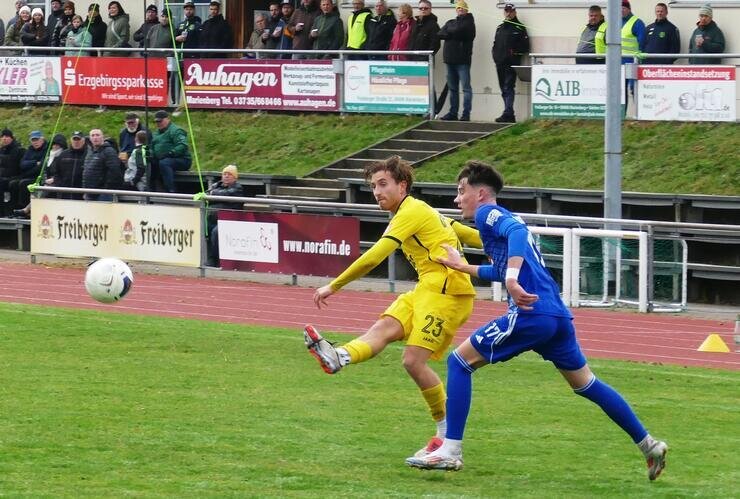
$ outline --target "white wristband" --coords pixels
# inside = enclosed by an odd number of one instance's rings
[[[520,274],[520,269],[518,268],[507,268],[505,275],[505,280],[511,279],[518,280],[519,272]]]

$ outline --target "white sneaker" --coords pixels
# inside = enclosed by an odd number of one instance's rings
[[[666,443],[662,441],[655,441],[654,445],[647,451],[646,455],[648,471],[648,476],[649,480],[653,481],[660,475],[665,466],[665,457],[668,450],[668,447]]]
[[[304,340],[305,344],[308,349],[310,354],[316,358],[324,371],[328,374],[333,374],[339,371],[342,367],[336,350],[333,345],[323,338],[317,330],[311,325],[306,325],[304,329]]]
[[[409,466],[421,469],[435,470],[458,471],[463,468],[462,454],[458,455],[444,455],[436,453],[432,453],[425,456],[419,457],[408,457],[405,462]]]
[[[435,451],[442,445],[443,441],[442,439],[435,436],[430,439],[427,445],[417,451],[414,455],[414,457],[418,458],[426,456],[430,454]]]

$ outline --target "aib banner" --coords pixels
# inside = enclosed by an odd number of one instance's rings
[[[60,84],[61,78],[59,57],[0,57],[0,102],[60,102],[61,88]]]
[[[300,111],[338,111],[339,101],[337,90],[337,79],[331,60],[310,60],[300,61],[284,60],[185,59],[183,77],[185,94],[188,106],[196,108],[296,110]]]
[[[351,60],[345,61],[344,84],[344,110],[350,112],[407,113],[415,113],[424,114],[429,113],[430,102],[429,97],[429,64],[425,62],[375,61],[358,61]]]
[[[536,118],[546,118],[603,119],[605,115],[606,103],[606,65],[544,65],[534,64],[532,68],[531,98],[532,102],[532,116]],[[624,86],[624,66],[622,66],[621,88],[620,92],[622,105],[625,105]]]
[[[143,106],[146,94],[149,106],[162,107],[167,105],[167,67],[166,58],[104,57],[61,57],[65,97],[65,102],[69,104],[85,104],[115,106]]]
[[[182,207],[120,203],[92,202],[36,198],[32,199],[31,225],[31,253],[78,257],[101,257],[116,256],[125,260],[145,261],[195,267],[200,266],[201,246],[201,218],[199,207]]]
[[[359,219],[351,217],[340,217],[316,215],[257,213],[229,211],[224,210],[218,213],[218,233],[220,264],[223,269],[290,274],[329,276],[337,276],[359,256]]]
[[[638,66],[637,99],[638,120],[710,121],[726,121],[733,122],[737,119],[736,106],[736,66],[675,66],[671,65],[655,66]]]

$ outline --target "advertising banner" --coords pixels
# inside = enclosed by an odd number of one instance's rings
[[[39,198],[34,198],[32,202],[31,219],[31,253],[79,257],[115,257],[125,260],[153,262],[196,267],[200,265],[202,227],[199,207],[174,207],[170,206],[76,201]]]
[[[186,59],[184,63],[183,79],[187,105],[194,108],[259,109],[310,111],[337,111],[339,107],[339,100],[337,92],[337,76],[334,72],[331,60],[246,60],[224,59]]]
[[[85,104],[115,106],[144,106],[145,86],[149,105],[156,107],[165,107],[167,103],[168,81],[166,58],[105,57],[62,57],[63,79],[66,104]],[[148,61],[146,69],[144,61]]]
[[[220,260],[222,269],[292,274],[330,276],[338,275],[359,256],[359,219],[352,217],[342,217],[294,214],[248,213],[224,210],[218,213],[218,235]]]
[[[726,121],[733,122],[737,119],[736,106],[736,68],[732,66],[700,66],[696,65],[678,66],[669,65],[663,66],[644,65],[638,67],[637,96],[637,116],[639,120],[711,121]]]
[[[606,99],[606,65],[546,65],[534,64],[532,68],[532,116],[536,118],[544,118],[603,119],[605,115]],[[625,82],[624,73],[624,66],[622,66],[621,91],[621,103],[625,106],[624,86]]]
[[[410,113],[425,114],[429,112],[429,64],[425,62],[377,61],[358,61],[350,60],[345,62],[344,77],[344,110],[351,112]]]
[[[60,60],[56,57],[0,57],[0,102],[41,102],[46,103],[59,102],[61,97],[61,82]]]

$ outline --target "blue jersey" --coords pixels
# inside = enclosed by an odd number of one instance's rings
[[[499,205],[487,204],[479,207],[475,215],[475,224],[483,241],[484,251],[492,261],[490,266],[480,266],[479,273],[480,278],[504,282],[509,257],[520,256],[524,259],[518,279],[519,283],[527,292],[538,295],[539,299],[532,305],[533,310],[520,310],[509,296],[509,313],[536,314],[573,318],[561,298],[559,287],[550,274],[529,230],[523,220]]]

